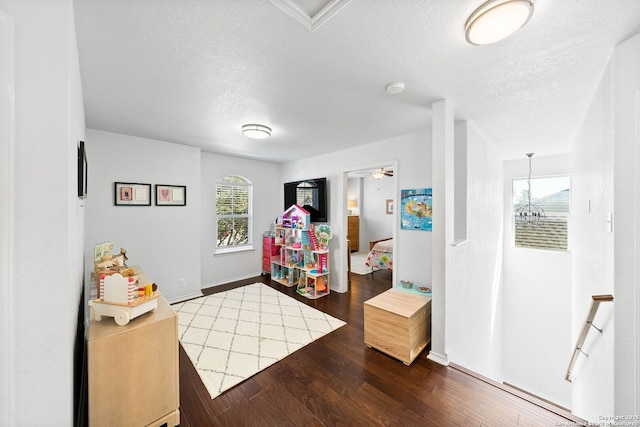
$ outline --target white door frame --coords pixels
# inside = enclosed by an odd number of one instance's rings
[[[341,178],[341,186],[342,192],[340,205],[343,207],[339,210],[341,221],[341,228],[345,237],[340,245],[340,250],[339,254],[343,268],[340,269],[340,292],[347,292],[349,289],[349,275],[347,267],[347,261],[349,254],[349,249],[346,243],[346,235],[348,228],[348,173],[370,169],[372,170],[383,167],[389,167],[393,168],[394,174],[394,200],[398,199],[399,192],[398,188],[399,176],[399,169],[398,160],[385,160],[346,168],[342,171]],[[392,216],[393,225],[392,230],[393,246],[394,255],[397,253],[397,231],[398,227],[397,214],[397,209],[394,209]],[[394,262],[394,268],[392,271],[392,283],[396,283],[397,271],[396,272],[397,263]]]

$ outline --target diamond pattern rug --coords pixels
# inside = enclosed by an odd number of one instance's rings
[[[234,386],[326,334],[346,324],[342,321],[302,303],[262,283],[257,283],[172,305],[178,316],[180,342],[197,370],[212,399]]]

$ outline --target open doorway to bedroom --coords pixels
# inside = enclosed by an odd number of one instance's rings
[[[387,162],[359,168],[345,173],[345,212],[347,260],[348,283],[356,283],[350,279],[355,275],[360,276],[358,281],[361,285],[374,275],[387,277],[389,281],[389,287],[393,282],[393,239],[395,231],[394,222],[394,209],[397,190],[397,162]],[[384,251],[371,252],[372,246],[377,242],[386,247]]]

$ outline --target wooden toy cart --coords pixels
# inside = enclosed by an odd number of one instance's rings
[[[89,301],[89,305],[94,308],[94,319],[97,321],[101,321],[102,316],[113,317],[116,323],[121,326],[127,325],[131,319],[133,319],[143,314],[156,309],[158,305],[157,299],[160,295],[160,292],[156,291],[152,296],[140,300],[132,304],[123,304],[101,301],[98,299]]]

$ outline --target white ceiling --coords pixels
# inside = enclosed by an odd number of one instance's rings
[[[525,152],[535,152],[537,156],[567,153],[615,45],[640,31],[640,0],[535,0],[535,12],[530,22],[513,37],[490,46],[473,46],[466,43],[462,29],[469,14],[485,0],[348,0],[340,10],[313,29],[284,11],[281,5],[293,0],[75,0],[76,27],[87,124],[89,128],[202,147],[204,151],[278,162],[282,162],[346,148],[430,128],[432,102],[448,98],[454,107],[457,120],[469,120],[507,159],[523,157]],[[260,123],[273,128],[272,138],[253,141],[240,133],[242,124]],[[330,0],[295,0],[308,6],[300,10],[311,16]],[[406,83],[405,93],[387,95],[385,85],[397,81]]]

